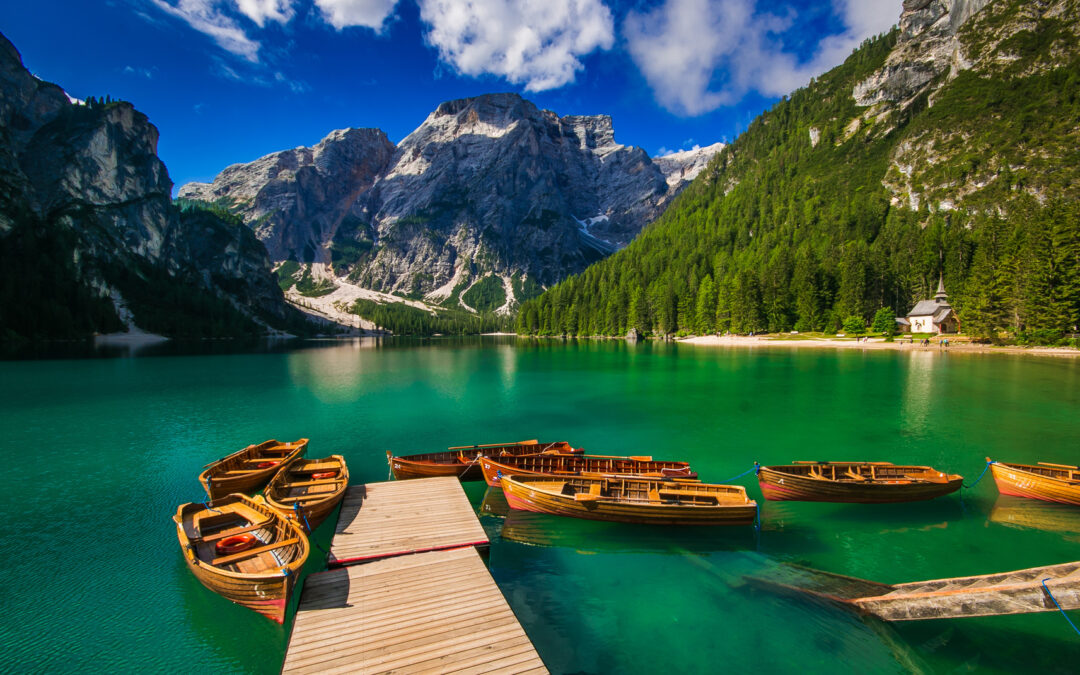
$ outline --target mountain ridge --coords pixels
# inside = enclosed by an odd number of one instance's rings
[[[559,115],[539,108],[517,94],[489,94],[444,102],[395,147],[385,141],[356,197],[310,212],[301,218],[286,218],[287,209],[261,198],[269,190],[300,196],[308,190],[297,181],[269,179],[255,170],[281,152],[228,168],[211,183],[193,183],[180,187],[180,197],[219,203],[241,216],[267,242],[273,259],[312,263],[312,272],[334,283],[350,283],[377,291],[468,309],[459,297],[490,275],[501,279],[503,300],[495,305],[507,311],[530,294],[525,288],[550,284],[625,245],[648,222],[655,218],[703,166],[702,157],[720,148],[714,146],[656,163],[641,149],[616,143],[610,116]],[[304,246],[277,246],[286,219],[295,230],[304,230]],[[351,167],[350,161],[325,166],[327,180]],[[247,172],[247,184],[238,187],[229,178]]]
[[[908,0],[898,29],[863,44],[842,64],[776,104],[720,153],[660,218],[626,248],[521,306],[517,330],[527,334],[623,335],[630,329],[658,334],[838,329],[850,319],[863,322],[885,307],[901,317],[919,299],[928,297],[941,275],[966,332],[989,339],[1056,341],[1080,322],[1080,128],[1080,4],[1075,0],[964,2],[960,0]],[[935,62],[932,72],[925,72],[924,58]],[[876,88],[888,95],[866,97]]]

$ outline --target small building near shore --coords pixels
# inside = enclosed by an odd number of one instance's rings
[[[947,334],[959,332],[960,324],[958,316],[948,301],[948,297],[943,286],[943,279],[939,278],[939,282],[937,290],[933,299],[922,300],[915,305],[905,318],[897,317],[898,329],[902,332]]]

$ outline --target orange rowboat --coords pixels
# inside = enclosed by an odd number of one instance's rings
[[[596,520],[657,525],[752,525],[756,519],[757,503],[748,498],[744,487],[638,478],[564,477],[542,476],[503,476],[501,484],[509,506],[513,509]]]
[[[776,501],[806,501],[848,503],[890,503],[928,500],[954,492],[962,486],[963,476],[940,472],[928,466],[895,465],[888,462],[797,462],[791,465],[759,466],[758,474],[760,486],[766,499]]]
[[[1080,470],[1077,466],[1043,463],[1032,465],[996,462],[986,458],[999,491],[1003,495],[1016,496],[1075,505],[1080,505]]]
[[[260,497],[250,498],[240,494],[234,494],[206,503],[181,504],[173,518],[184,558],[189,568],[204,586],[232,601],[260,613],[278,623],[283,623],[290,595],[309,552],[309,542],[301,528],[267,505]]]
[[[344,459],[340,454],[321,459],[297,459],[278,472],[263,493],[268,504],[282,513],[288,518],[295,520],[309,533],[318,527],[342,500],[349,483],[349,473]]]
[[[581,450],[572,448],[569,443],[563,441],[547,443],[541,443],[535,439],[521,442],[452,447],[445,451],[399,456],[394,456],[391,451],[387,451],[387,459],[395,479],[403,479],[445,476],[456,476],[464,481],[482,479],[482,474],[478,461],[480,455],[496,457],[512,455],[581,453]]]
[[[207,465],[198,477],[200,482],[211,499],[219,498],[232,493],[251,493],[262,489],[281,468],[305,453],[309,439],[302,439],[287,444],[272,439],[256,445],[251,445],[233,454]]]
[[[647,457],[620,457],[596,455],[525,455],[495,458],[481,457],[480,464],[484,479],[489,486],[498,487],[502,476],[525,476],[548,475],[568,476],[585,475],[693,479],[697,479],[697,474],[691,471],[688,462],[657,461]]]

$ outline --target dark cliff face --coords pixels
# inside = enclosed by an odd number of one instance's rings
[[[170,201],[172,183],[156,152],[158,129],[128,103],[72,104],[59,87],[36,79],[23,66],[15,48],[0,35],[0,207],[0,252],[8,263],[1,268],[5,300],[21,298],[24,311],[4,310],[0,335],[68,337],[123,328],[116,307],[127,307],[139,328],[169,334],[208,335],[259,331],[269,324],[283,325],[294,320],[270,271],[265,249],[242,227],[211,215],[201,218],[184,217]],[[49,258],[37,260],[29,252],[49,251]],[[182,315],[205,310],[215,318]],[[35,319],[34,314],[52,316],[46,321]]]
[[[333,273],[366,287],[436,300],[450,296],[452,290],[491,273],[503,278],[509,289],[511,276],[549,285],[627,244],[699,170],[700,156],[674,159],[663,168],[640,149],[616,144],[610,116],[559,116],[513,94],[494,94],[445,102],[395,148],[377,129],[336,130],[315,147],[284,151],[226,169],[211,183],[182,186],[180,196],[222,204],[243,217],[268,247],[273,259],[332,264]]]

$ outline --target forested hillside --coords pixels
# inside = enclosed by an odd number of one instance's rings
[[[896,54],[920,50],[918,30],[902,17],[899,30],[864,43],[846,62],[778,103],[721,153],[668,210],[625,249],[521,306],[517,330],[529,334],[621,335],[633,328],[653,334],[837,329],[850,315],[868,319],[884,307],[902,317],[919,298],[930,297],[941,273],[965,333],[981,336],[1026,335],[1050,342],[1080,322],[1080,91],[1077,1],[1028,3],[1002,0],[971,16],[950,39],[957,45],[955,63],[909,91],[887,91],[869,105],[858,105],[852,91],[863,82],[890,85],[888,77],[905,67]]]

